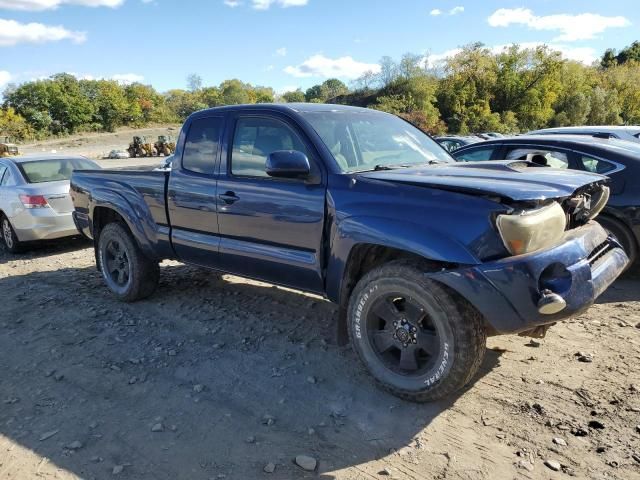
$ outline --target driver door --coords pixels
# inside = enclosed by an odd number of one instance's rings
[[[325,209],[326,175],[317,175],[321,180],[312,184],[304,179],[290,179],[274,178],[267,175],[265,167],[268,154],[280,150],[296,150],[305,153],[310,161],[312,172],[321,172],[315,149],[299,130],[284,117],[262,113],[254,115],[241,113],[234,117],[226,142],[227,147],[218,177],[217,190],[217,206],[220,237],[220,262],[223,270],[245,276],[319,292],[323,291],[322,270],[322,245]]]

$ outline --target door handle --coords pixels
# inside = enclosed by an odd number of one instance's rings
[[[224,201],[226,204],[230,205],[234,203],[239,200],[239,197],[235,195],[235,193],[231,191],[227,191],[227,192],[218,196],[220,200]]]

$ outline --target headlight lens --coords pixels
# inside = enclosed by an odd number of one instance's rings
[[[610,188],[604,185],[597,195],[594,194],[591,199],[591,210],[588,217],[589,220],[594,219],[603,209],[606,205],[610,197]]]
[[[497,216],[496,223],[505,246],[511,254],[516,255],[528,253],[548,247],[560,241],[564,234],[567,219],[564,211],[559,203],[555,202],[547,206],[532,210],[527,210]]]

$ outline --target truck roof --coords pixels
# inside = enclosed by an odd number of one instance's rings
[[[266,103],[262,104],[252,104],[230,105],[202,110],[193,114],[195,116],[200,116],[215,112],[249,110],[281,111],[284,112],[295,112],[299,113],[306,112],[339,112],[344,111],[359,112],[377,112],[384,115],[384,112],[358,107],[342,105],[327,104],[307,103]]]

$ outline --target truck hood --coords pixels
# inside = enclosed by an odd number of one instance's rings
[[[412,168],[399,168],[391,170],[361,172],[355,175],[370,179],[428,187],[477,195],[488,195],[497,196],[513,201],[540,201],[570,197],[578,190],[590,184],[607,182],[608,178],[599,174],[537,166],[529,162],[517,161],[487,161],[485,162],[463,162],[448,164],[437,164]]]

